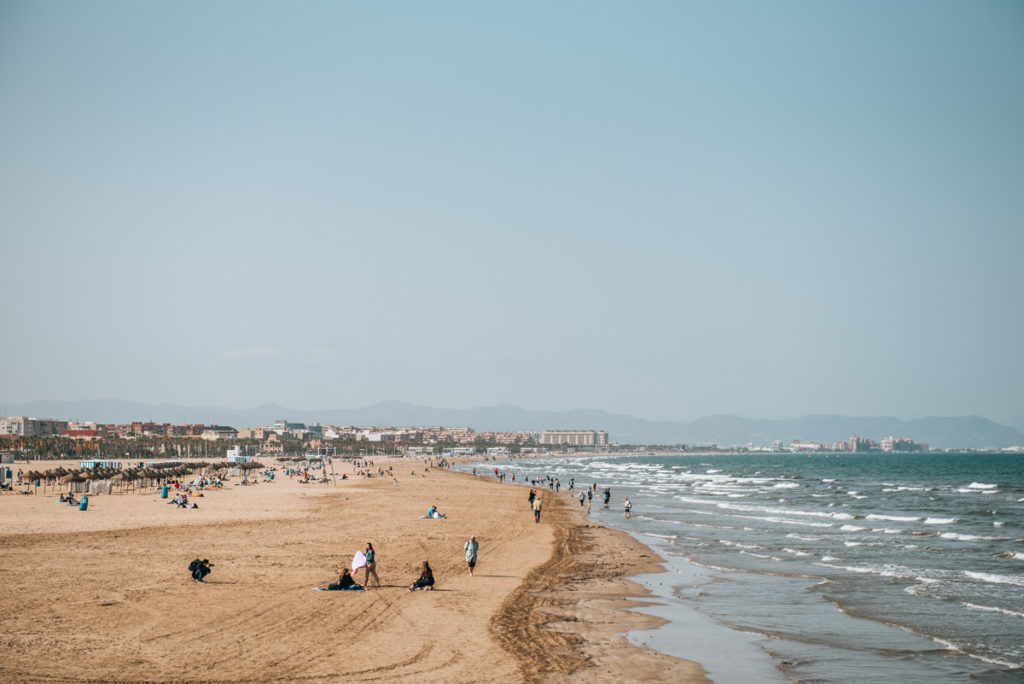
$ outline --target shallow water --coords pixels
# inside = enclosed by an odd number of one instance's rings
[[[657,614],[683,624],[699,616],[755,644],[787,680],[831,682],[899,681],[1024,681],[1024,457],[1003,454],[835,455],[770,454],[560,458],[512,461],[499,466],[518,481],[546,476],[560,479],[564,494],[572,477],[582,487],[597,482],[592,518],[636,535],[668,560],[669,572],[645,580],[665,601]],[[664,651],[699,661],[711,651],[686,645],[685,632],[669,628],[632,636]],[[744,681],[744,672],[730,672],[725,662],[714,681]],[[612,489],[611,508],[602,509],[599,496],[605,487]],[[623,496],[633,501],[633,519],[622,519]]]

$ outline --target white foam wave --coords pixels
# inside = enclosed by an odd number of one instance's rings
[[[816,565],[858,574],[871,574],[893,578],[908,579],[925,582],[930,580],[919,576],[909,568],[895,565],[875,566],[853,566],[839,565],[824,563],[814,563]]]
[[[1017,586],[1024,586],[1024,577],[1018,577],[969,571],[964,571],[964,575],[970,578],[988,583],[999,584],[1007,584]]]
[[[996,612],[1017,617],[1024,618],[1024,612],[1020,612],[998,607],[990,606],[983,606],[966,602],[961,602],[962,605],[973,610],[976,610],[988,612]]]
[[[797,483],[787,483],[779,483],[775,484],[773,488],[778,489],[783,489],[798,488],[800,485]]]
[[[853,532],[858,532],[867,530],[869,528],[850,524],[847,524],[840,527],[840,531]]]
[[[783,551],[797,557],[805,557],[811,555],[808,553],[793,549],[788,548],[784,548]]]
[[[998,487],[998,484],[989,484],[973,482],[966,487],[969,489],[976,489],[981,490],[994,489]]]
[[[878,514],[868,514],[865,519],[869,520],[880,521],[880,520],[902,522],[914,522],[922,520],[920,516],[897,516]]]
[[[864,546],[865,544],[861,542],[847,541],[843,543],[845,546],[850,547],[860,546]]]
[[[825,555],[820,559],[824,562],[835,562],[840,560],[839,558],[829,555]]]
[[[929,517],[924,520],[924,524],[933,524],[938,525],[951,524],[956,522],[960,519],[956,518],[947,518]]]
[[[940,538],[961,541],[974,541],[991,540],[995,538],[991,537],[950,532],[944,532],[939,535]]]

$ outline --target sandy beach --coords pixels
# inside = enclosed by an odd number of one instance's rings
[[[582,677],[590,681],[706,682],[700,666],[628,644],[623,632],[656,627],[659,619],[623,610],[644,599],[644,590],[624,578],[658,569],[658,557],[628,535],[591,524],[564,493],[559,497],[546,490],[541,524],[534,524],[525,488],[482,477],[426,468],[421,461],[377,461],[376,466],[394,466],[397,479],[351,477],[334,485],[304,484],[277,471],[275,481],[242,488],[235,477],[220,490],[206,492],[193,511],[170,505],[155,491],[90,497],[88,511],[56,503],[57,492],[27,496],[6,493],[0,499],[0,597],[0,629],[5,647],[0,667],[1,681],[227,681],[565,681]],[[364,592],[320,592],[368,541],[375,547],[382,587]],[[429,560],[438,583],[434,592],[408,592],[423,560]],[[197,556],[215,563],[205,585],[190,580],[186,565]],[[472,534],[480,540],[479,561],[473,578],[468,575],[462,545]],[[449,516],[441,521],[421,518],[432,504]]]

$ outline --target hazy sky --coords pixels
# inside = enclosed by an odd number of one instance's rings
[[[3,1],[0,13],[0,401],[104,398],[246,407],[272,400],[299,409],[358,407],[389,398],[456,408],[507,402],[538,409],[597,408],[655,418],[688,419],[714,413],[787,418],[809,413],[900,416],[981,414],[995,419],[1024,414],[1024,8],[1020,1],[784,2],[189,2]]]

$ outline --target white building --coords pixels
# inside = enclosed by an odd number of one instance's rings
[[[605,446],[609,443],[606,431],[586,430],[547,430],[540,433],[539,443],[543,445],[565,445],[588,446]]]
[[[24,416],[0,419],[0,435],[15,435],[25,437],[59,435],[68,427],[68,422],[54,419],[37,419]]]

